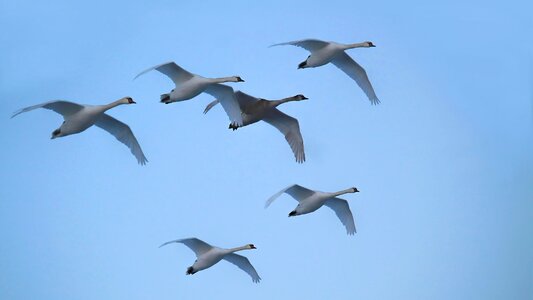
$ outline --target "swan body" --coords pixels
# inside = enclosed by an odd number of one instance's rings
[[[347,54],[346,55],[345,50],[362,47],[367,48],[376,46],[371,42],[366,42],[350,44],[344,44],[313,39],[305,39],[303,40],[281,43],[272,45],[270,46],[289,45],[297,46],[307,50],[311,53],[306,60],[302,62],[298,65],[298,69],[319,67],[328,63],[332,63],[344,72],[356,82],[364,92],[373,105],[380,103],[369,80],[365,70]]]
[[[241,91],[236,91],[235,96],[239,104],[243,122],[243,125],[230,124],[228,128],[235,130],[241,127],[255,123],[262,120],[275,127],[284,135],[292,150],[298,163],[303,163],[305,159],[303,140],[300,130],[298,120],[279,111],[276,107],[281,104],[293,101],[298,101],[307,100],[308,98],[301,94],[277,100],[267,100],[251,96]],[[219,103],[219,100],[217,99],[207,105],[204,111],[205,115],[212,107]]]
[[[348,235],[352,235],[356,233],[355,222],[347,201],[343,199],[337,198],[337,196],[348,193],[360,192],[355,187],[340,191],[331,193],[311,190],[296,184],[294,184],[283,189],[268,199],[265,205],[265,209],[276,199],[282,194],[286,193],[299,202],[295,209],[289,213],[289,217],[311,213],[323,206],[326,206],[332,209],[345,227]]]
[[[188,238],[183,239],[173,240],[162,244],[160,247],[173,243],[181,243],[185,245],[193,251],[197,258],[193,265],[187,268],[186,274],[191,275],[197,272],[208,268],[214,265],[223,259],[235,265],[247,273],[252,277],[253,282],[258,283],[261,279],[255,269],[246,257],[233,253],[242,250],[257,249],[253,244],[248,244],[241,247],[226,249],[212,246],[201,240],[196,238]]]
[[[243,82],[240,76],[236,76],[217,78],[207,78],[192,73],[182,68],[173,62],[167,62],[147,69],[138,74],[136,78],[152,70],[156,70],[169,77],[174,82],[176,87],[169,92],[161,95],[161,102],[167,104],[175,102],[189,100],[204,92],[207,93],[220,100],[223,107],[232,122],[238,125],[242,124],[242,118],[241,118],[237,102],[233,94],[234,92],[232,88],[220,83],[229,82]]]
[[[137,103],[130,97],[125,97],[111,103],[104,105],[84,105],[72,102],[60,100],[52,101],[24,108],[17,111],[13,114],[11,118],[23,113],[39,108],[43,108],[51,110],[63,116],[64,121],[60,127],[52,132],[51,140],[57,138],[79,133],[94,125],[107,131],[128,147],[141,165],[146,164],[147,160],[139,144],[129,126],[122,122],[104,113],[110,109],[123,104],[132,104]]]

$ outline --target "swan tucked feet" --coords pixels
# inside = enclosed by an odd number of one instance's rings
[[[228,129],[232,129],[234,131],[238,129],[239,127],[238,125],[234,123],[230,123]]]
[[[170,96],[170,94],[162,94],[160,97],[160,102],[167,104],[171,103]]]
[[[194,275],[192,274],[196,273],[193,268],[192,266],[191,266],[187,268],[186,275]]]

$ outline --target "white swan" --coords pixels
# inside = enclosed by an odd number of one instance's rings
[[[275,127],[284,135],[292,150],[298,163],[303,163],[305,159],[303,140],[300,130],[298,120],[279,111],[276,107],[281,104],[292,101],[299,101],[309,99],[301,94],[279,100],[272,101],[254,97],[240,91],[236,91],[235,95],[240,107],[243,123],[241,126],[233,124],[229,124],[229,128],[235,130],[240,127],[246,126],[262,120]],[[219,103],[218,99],[205,106],[204,114],[208,112],[212,107]]]
[[[186,273],[187,275],[191,275],[197,272],[208,268],[214,265],[223,259],[235,265],[247,273],[252,277],[253,282],[258,283],[261,279],[257,272],[246,257],[232,253],[243,250],[256,249],[256,247],[252,244],[248,244],[244,246],[230,249],[225,249],[212,246],[201,240],[196,238],[187,238],[183,239],[173,240],[162,244],[161,247],[171,243],[182,243],[191,249],[195,254],[197,258],[193,265],[187,268]]]
[[[336,197],[347,193],[352,193],[359,192],[355,187],[337,192],[331,193],[316,191],[311,190],[296,184],[283,189],[271,197],[266,201],[265,208],[266,208],[277,198],[283,193],[287,193],[299,202],[299,203],[295,209],[289,213],[289,217],[310,213],[318,209],[324,205],[332,209],[345,227],[348,235],[353,235],[356,231],[355,225],[352,213],[350,209],[347,201]]]
[[[354,80],[365,93],[370,100],[371,104],[375,105],[380,103],[369,80],[365,70],[347,54],[345,52],[347,49],[363,47],[376,47],[373,43],[368,41],[360,43],[348,44],[343,44],[332,42],[328,42],[315,39],[306,39],[302,40],[276,44],[269,46],[288,45],[292,45],[301,47],[311,52],[311,53],[306,60],[298,65],[299,69],[304,68],[321,66],[330,62],[332,63]]]
[[[169,77],[175,83],[176,88],[171,90],[171,93],[161,94],[161,102],[168,104],[173,102],[189,100],[203,92],[205,92],[220,100],[223,107],[232,122],[236,124],[242,124],[242,119],[237,101],[234,96],[233,89],[228,86],[219,84],[225,82],[243,82],[244,80],[237,76],[218,78],[207,78],[188,72],[173,62],[168,62],[150,68],[138,74],[134,79],[154,69]]]
[[[55,111],[63,116],[64,121],[60,127],[52,132],[51,140],[52,139],[82,132],[93,125],[95,125],[105,130],[114,136],[121,142],[130,148],[131,152],[137,159],[138,163],[142,165],[146,164],[147,160],[136,138],[128,125],[106,114],[105,111],[122,104],[136,104],[131,97],[125,97],[106,105],[83,105],[67,101],[60,100],[52,101],[24,108],[17,111],[12,115],[12,118],[22,113],[30,111],[37,108],[43,108]]]

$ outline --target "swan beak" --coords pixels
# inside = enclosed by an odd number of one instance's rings
[[[252,244],[251,249],[258,249],[253,245]]]
[[[131,104],[136,104],[138,103],[132,100],[130,103]]]
[[[372,44],[368,47],[377,47],[373,44]]]
[[[304,96],[302,99],[303,100],[307,100],[310,99]]]

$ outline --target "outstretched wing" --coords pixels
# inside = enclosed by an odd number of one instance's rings
[[[64,118],[73,114],[79,111],[85,107],[79,104],[67,101],[59,100],[47,102],[35,105],[21,109],[15,112],[11,117],[12,118],[22,113],[27,112],[33,110],[37,108],[43,108],[51,110],[57,113],[62,115]]]
[[[265,208],[266,208],[277,198],[282,194],[286,192],[299,202],[311,196],[316,192],[296,184],[294,184],[283,189],[269,198],[266,202],[265,204]]]
[[[148,160],[146,158],[138,142],[129,126],[122,122],[106,114],[102,114],[99,119],[95,123],[95,125],[105,130],[114,136],[118,140],[127,146],[138,161],[138,164],[145,165]]]
[[[234,89],[226,85],[220,84],[211,84],[206,88],[205,92],[211,95],[217,99],[220,103],[226,112],[231,122],[239,126],[243,124],[240,106],[235,96]]]
[[[368,78],[366,71],[356,62],[347,54],[343,52],[332,59],[331,62],[354,80],[364,92],[366,94],[372,105],[376,105],[380,103],[380,101],[377,97],[371,84]]]
[[[194,76],[194,74],[190,73],[173,62],[167,62],[162,64],[154,66],[143,71],[137,75],[134,79],[154,69],[162,73],[170,78],[178,87],[182,82],[186,81]]]
[[[291,45],[300,47],[312,52],[322,48],[328,45],[330,43],[328,42],[316,39],[305,39],[301,40],[282,43],[274,44],[269,47],[284,45]]]
[[[331,198],[326,200],[324,204],[325,205],[332,209],[345,227],[348,235],[352,235],[356,233],[356,229],[354,219],[352,213],[346,200],[338,198]]]
[[[205,108],[203,113],[205,114],[213,107],[219,103],[219,102],[216,98],[215,100],[209,103]]]
[[[181,243],[185,245],[193,251],[197,257],[198,257],[212,249],[213,247],[207,243],[199,239],[195,238],[188,238],[184,239],[180,239],[174,240],[164,243],[163,244],[159,246],[159,248],[172,243]]]
[[[223,259],[235,265],[247,273],[251,276],[254,283],[259,283],[261,279],[257,272],[250,262],[246,257],[237,254],[231,253],[226,255],[225,255]]]
[[[287,115],[275,108],[263,117],[263,120],[276,128],[284,135],[288,143],[291,148],[298,163],[303,163],[305,159],[303,140],[300,130],[298,121],[294,118]]]
[[[235,92],[235,97],[239,105],[241,112],[242,114],[242,112],[246,106],[252,103],[257,102],[257,98],[256,98],[245,93],[240,91],[236,91],[238,92]],[[217,99],[208,104],[204,110],[204,114],[205,114],[213,107],[219,103],[219,100]]]

